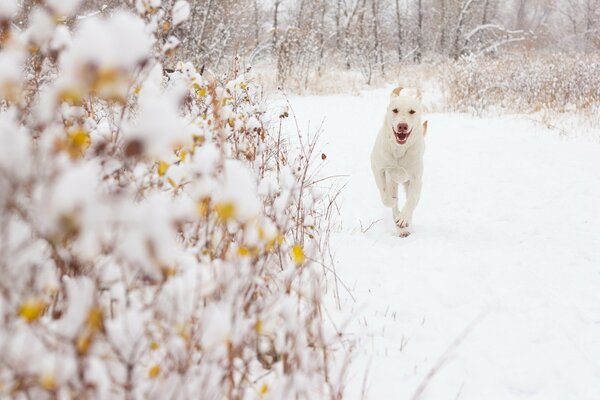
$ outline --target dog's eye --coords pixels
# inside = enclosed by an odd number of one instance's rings
[[[410,110],[409,113],[410,114],[412,115],[416,113],[416,111],[414,110]]]
[[[398,113],[398,109],[396,108],[392,110],[394,114],[397,114]]]

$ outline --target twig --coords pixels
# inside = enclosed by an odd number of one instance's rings
[[[482,311],[461,333],[450,345],[437,361],[419,385],[411,398],[413,400],[418,400],[434,377],[441,369],[444,365],[453,351],[457,349],[465,339],[469,336],[472,331],[481,321],[485,315],[486,311]]]

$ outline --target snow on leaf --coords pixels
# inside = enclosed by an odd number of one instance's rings
[[[0,4],[0,20],[10,20],[16,15],[20,8],[20,4],[18,0],[3,0]]]
[[[174,5],[172,11],[172,23],[174,27],[185,21],[189,18],[190,14],[190,6],[188,2],[183,0],[178,0]]]
[[[79,6],[82,0],[45,0],[45,3],[59,16],[72,16]]]

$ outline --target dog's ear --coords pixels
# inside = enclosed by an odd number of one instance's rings
[[[416,98],[420,101],[422,101],[422,92],[420,88],[417,88],[416,91]]]
[[[391,96],[392,97],[397,97],[401,94],[399,93],[404,89],[401,87],[397,87],[392,91]]]
[[[425,120],[422,125],[423,129],[423,136],[426,136],[428,127],[428,122],[429,121]]]

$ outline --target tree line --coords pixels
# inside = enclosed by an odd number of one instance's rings
[[[547,51],[592,51],[600,48],[600,0],[200,0],[191,2],[191,18],[176,29],[181,42],[175,58],[191,60],[199,67],[204,66],[215,71],[223,71],[230,67],[235,56],[239,56],[249,65],[262,63],[275,69],[278,84],[283,86],[290,79],[301,82],[326,67],[360,71],[368,83],[376,73],[385,75],[387,70],[398,64],[428,62],[445,59],[455,60],[466,55],[491,55],[511,49],[521,49]],[[130,3],[113,0],[85,0],[83,9],[108,11],[121,7],[133,7],[156,2],[149,0],[137,0]],[[26,7],[36,2],[25,0]],[[175,0],[162,0],[163,5]]]

